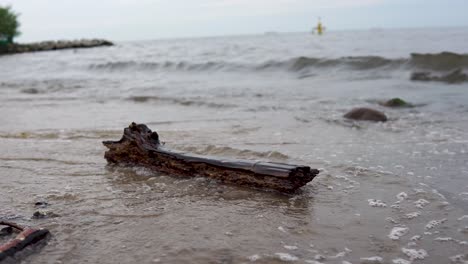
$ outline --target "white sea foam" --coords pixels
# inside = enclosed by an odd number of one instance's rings
[[[421,260],[428,256],[426,250],[422,249],[417,250],[415,249],[410,249],[402,248],[402,252],[408,257],[409,257],[411,261],[416,260]]]
[[[435,189],[432,189],[432,192],[440,197],[444,200],[446,200],[446,197],[439,192]]]
[[[435,241],[446,242],[453,241],[453,238],[449,237],[438,237],[433,240]]]
[[[286,233],[286,230],[281,226],[279,226],[278,229],[280,231]]]
[[[417,243],[412,241],[412,242],[407,243],[407,247],[413,247],[417,246]]]
[[[314,259],[317,260],[323,260],[321,261],[326,260],[326,257],[322,255],[318,254],[316,255],[315,255]]]
[[[401,201],[405,200],[408,196],[408,194],[404,192],[402,192],[400,193],[396,196],[399,201]]]
[[[287,253],[283,253],[279,252],[281,253],[276,253],[274,254],[278,256],[280,260],[285,261],[295,261],[299,260],[299,258],[293,255],[291,255]]]
[[[415,193],[418,194],[422,194],[427,192],[423,189],[416,188],[415,190],[414,188]]]
[[[296,250],[299,248],[297,246],[285,245],[284,244],[284,248],[290,250]]]
[[[255,254],[253,255],[248,257],[249,261],[254,262],[262,258],[261,257],[261,256],[257,254]]]
[[[345,256],[346,256],[346,252],[340,252],[335,255],[333,256],[328,256],[327,259],[334,259],[341,258]]]
[[[456,255],[448,258],[452,261],[452,263],[464,264],[468,264],[468,260],[466,260],[465,256],[462,254],[458,254],[460,255]]]
[[[360,259],[362,264],[379,264],[383,263],[383,258],[378,256],[372,256],[374,257],[362,258]]]
[[[413,219],[421,215],[421,212],[411,212],[413,213],[409,213],[405,215],[405,218],[408,219]]]
[[[413,241],[417,241],[421,240],[422,237],[420,235],[416,235],[414,236],[409,240]]]
[[[325,258],[328,259],[334,259],[346,257],[345,256],[349,253],[353,251],[347,248],[345,248],[344,251],[340,252],[333,256],[329,256]]]
[[[381,208],[387,207],[387,204],[386,204],[380,200],[372,199],[368,199],[368,202],[370,206],[375,207],[383,207]]]
[[[339,175],[340,176],[335,176],[335,178],[339,179],[343,179],[344,181],[349,183],[353,185],[357,185],[360,184],[356,181],[349,179],[348,177]]]
[[[406,259],[397,258],[399,259],[394,259],[392,262],[395,264],[411,264],[411,261],[405,260]]]
[[[409,232],[409,228],[405,227],[394,227],[391,231],[388,237],[393,240],[399,240],[400,238],[401,237],[405,235]]]
[[[448,220],[446,219],[443,219],[439,220],[431,220],[425,227],[426,230],[429,230],[434,228],[438,226]]]
[[[420,199],[414,202],[415,206],[419,208],[424,208],[428,203],[429,205],[429,201],[428,201],[424,199]]]
[[[463,216],[459,218],[458,217],[458,221],[463,221],[461,220],[467,219],[468,221],[468,215],[465,215]]]
[[[306,263],[311,264],[322,264],[324,263],[314,260],[305,260]]]

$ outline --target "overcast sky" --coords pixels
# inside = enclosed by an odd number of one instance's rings
[[[301,32],[310,31],[317,21],[317,17],[321,17],[326,27],[331,30],[381,28],[423,27],[468,26],[468,0],[0,0],[0,5],[11,5],[16,12],[20,13],[21,29],[22,35],[18,41],[32,41],[54,39],[66,39],[98,37],[114,40],[140,40],[162,38],[243,34],[262,33],[267,31],[290,32]]]

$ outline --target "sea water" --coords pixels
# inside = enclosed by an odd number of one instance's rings
[[[0,218],[24,224],[48,228],[52,234],[47,244],[18,257],[26,263],[278,263],[286,262],[309,263],[467,263],[468,226],[468,83],[421,82],[409,80],[414,72],[443,75],[458,69],[468,72],[468,29],[464,28],[381,30],[329,32],[322,36],[300,33],[123,42],[118,42],[113,47],[20,54],[0,57]],[[301,164],[320,169],[320,175],[294,195],[237,187],[202,178],[183,178],[139,168],[107,167],[102,140],[117,140],[132,121],[145,124],[160,134],[167,147],[200,154]],[[370,107],[384,112],[390,119],[385,124],[344,120],[343,115],[354,107]],[[409,108],[387,108],[378,103],[395,97],[401,98],[416,106]],[[33,213],[39,210],[54,214],[42,219],[32,219]],[[48,202],[46,208],[35,208],[35,202]]]

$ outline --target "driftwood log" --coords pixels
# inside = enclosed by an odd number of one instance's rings
[[[118,141],[104,141],[103,143],[109,150],[105,152],[105,157],[109,163],[113,164],[130,165],[141,165],[161,172],[186,176],[202,176],[212,178],[222,182],[240,185],[262,188],[268,188],[284,192],[293,192],[311,181],[320,171],[306,166],[301,166],[278,163],[228,159],[197,155],[168,149],[162,146],[160,142],[158,133],[150,130],[146,125],[132,123],[129,127],[124,129],[123,137]]]
[[[15,238],[0,246],[0,261],[13,256],[20,251],[29,246],[38,242],[46,237],[49,233],[49,231],[45,229],[39,229],[23,227],[14,223],[4,221],[0,221],[0,226],[8,226],[21,232]]]

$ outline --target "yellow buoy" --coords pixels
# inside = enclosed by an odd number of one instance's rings
[[[322,35],[324,33],[325,27],[324,28],[321,22],[319,17],[319,20],[316,28],[314,28],[314,31],[317,32],[318,35]]]

